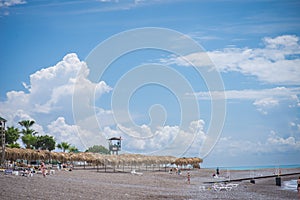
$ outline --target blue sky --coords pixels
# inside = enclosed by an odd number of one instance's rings
[[[169,147],[168,153],[176,155],[199,156],[201,145],[209,136],[208,131],[212,118],[211,98],[226,100],[226,116],[224,126],[219,139],[211,152],[205,157],[203,166],[266,165],[299,164],[300,146],[300,122],[299,115],[300,99],[300,42],[300,3],[296,1],[185,1],[178,0],[134,1],[95,1],[48,1],[0,0],[0,56],[1,75],[0,84],[0,115],[8,120],[8,125],[17,126],[18,120],[31,119],[36,121],[35,129],[41,134],[49,134],[55,136],[57,142],[67,141],[83,150],[93,144],[107,144],[103,138],[122,135],[124,151],[140,153],[162,152]],[[202,66],[202,51],[181,56],[158,49],[144,49],[127,53],[115,60],[98,80],[91,80],[92,70],[89,64],[89,55],[111,37],[121,32],[144,27],[155,27],[171,29],[192,39],[199,44],[210,58],[221,77],[224,85],[224,91],[208,91],[205,78],[200,76],[195,68]],[[111,108],[115,91],[126,91],[118,83],[140,66],[147,65],[162,65],[184,76],[193,89],[192,93],[186,92],[186,96],[196,97],[200,113],[197,119],[192,119],[187,127],[181,127],[181,99],[167,87],[157,84],[148,84],[135,90],[129,100],[130,120],[121,107]],[[73,94],[75,79],[81,86],[78,90],[79,95],[77,101],[84,104],[76,111],[82,118],[74,120],[74,98]],[[81,113],[79,109],[92,108],[98,122],[97,126],[91,122],[93,117]],[[88,104],[84,107],[85,96],[89,95],[88,91],[93,91],[95,104]],[[144,80],[150,77],[159,77],[154,72],[135,77]],[[122,43],[107,50],[116,51],[126,44]],[[172,74],[165,74],[166,80],[172,82]],[[105,54],[98,55],[100,62],[106,58]],[[129,126],[128,120],[135,122],[135,128]],[[176,88],[184,88],[176,80]],[[158,119],[152,119],[150,109]],[[84,75],[79,77],[78,73],[81,68]],[[157,122],[160,126],[153,126]],[[179,139],[175,139],[178,133]]]

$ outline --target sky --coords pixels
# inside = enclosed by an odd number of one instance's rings
[[[33,128],[41,135],[47,134],[55,137],[56,142],[66,141],[83,151],[94,145],[107,145],[106,138],[122,136],[122,153],[132,153],[200,157],[204,158],[203,166],[215,167],[300,164],[300,19],[300,1],[259,0],[255,1],[237,1],[155,0],[151,1],[143,0],[127,1],[115,0],[90,0],[60,1],[36,0],[31,1],[19,0],[0,0],[0,64],[1,68],[0,91],[0,116],[7,119],[7,126],[19,127],[18,121],[31,119],[36,122]]]

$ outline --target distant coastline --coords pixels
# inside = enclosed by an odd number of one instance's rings
[[[251,170],[268,169],[279,169],[277,168],[285,169],[300,168],[300,164],[294,164],[290,165],[266,165],[250,166],[227,166],[229,167],[224,166],[208,167],[204,167],[202,168],[209,169],[216,169],[217,167],[222,170]]]

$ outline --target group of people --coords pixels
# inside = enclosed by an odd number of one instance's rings
[[[176,167],[177,168],[172,168],[169,170],[169,174],[172,174],[174,172],[176,173],[174,174],[181,175],[181,169],[179,169]]]
[[[58,163],[57,166],[57,168],[60,172],[63,168],[65,171],[72,171],[73,169],[73,165],[72,164],[70,165]]]

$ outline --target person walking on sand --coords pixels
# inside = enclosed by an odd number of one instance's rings
[[[190,184],[190,172],[188,172],[187,175],[187,183]]]
[[[297,181],[297,187],[298,193],[300,193],[300,175]]]
[[[216,175],[219,175],[219,168],[217,167],[216,171]]]

